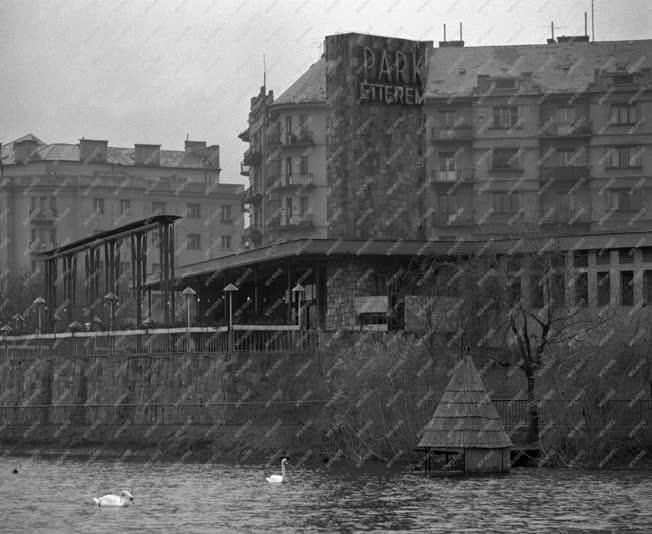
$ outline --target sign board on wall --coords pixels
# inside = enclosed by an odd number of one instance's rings
[[[383,49],[375,50],[365,45],[362,49],[361,68],[361,80],[359,84],[359,98],[361,102],[375,102],[388,104],[423,105],[422,74],[423,58],[418,50],[413,52],[394,51]]]

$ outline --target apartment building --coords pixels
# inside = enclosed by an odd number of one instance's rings
[[[99,232],[154,215],[162,214],[183,216],[174,227],[177,263],[194,262],[231,253],[240,247],[244,223],[241,208],[242,185],[220,182],[219,145],[207,146],[206,142],[186,140],[184,151],[162,150],[160,145],[137,144],[132,148],[111,147],[106,140],[81,139],[78,144],[46,143],[30,134],[1,146],[0,187],[0,211],[3,215],[3,222],[0,226],[0,269],[11,272],[21,269],[40,270],[36,254]],[[159,269],[154,249],[147,266],[150,273]],[[125,247],[122,260],[125,271],[130,269],[130,251]],[[155,242],[148,245],[153,249],[158,248]]]

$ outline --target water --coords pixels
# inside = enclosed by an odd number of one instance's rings
[[[652,473],[621,471],[587,472],[556,470],[518,469],[508,476],[465,479],[457,478],[423,478],[396,470],[347,468],[343,466],[295,469],[289,466],[290,484],[269,487],[264,478],[271,471],[263,466],[240,466],[215,464],[120,462],[65,458],[63,462],[45,459],[4,458],[0,468],[0,533],[47,532],[115,533],[120,532],[347,532],[357,531],[486,532],[652,532]],[[125,509],[98,508],[92,505],[91,497],[128,488],[135,497],[135,505]],[[16,467],[20,474],[11,474]]]

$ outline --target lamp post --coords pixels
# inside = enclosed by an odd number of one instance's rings
[[[40,334],[42,330],[42,326],[41,309],[45,306],[46,302],[45,299],[39,296],[33,301],[33,305],[37,307],[38,313],[38,333]]]
[[[292,289],[292,293],[296,295],[297,305],[297,321],[299,329],[299,344],[301,349],[302,341],[302,336],[301,332],[302,328],[301,317],[301,302],[302,296],[305,292],[305,288],[298,282],[295,287]]]
[[[187,351],[190,352],[191,345],[190,340],[190,336],[191,316],[190,307],[191,299],[196,295],[196,291],[190,287],[186,287],[182,292],[182,294],[186,298],[187,318],[187,330],[186,334],[187,342]]]
[[[114,310],[115,304],[119,299],[117,295],[112,292],[108,292],[103,298],[104,301],[109,303],[110,308],[110,312],[109,331],[113,331],[114,321]]]
[[[83,326],[78,322],[74,321],[68,325],[68,329],[71,333],[71,340],[73,347],[73,356],[77,355],[76,345],[74,335],[75,332],[83,330]]]
[[[238,289],[235,285],[230,283],[225,287],[223,291],[228,294],[229,304],[229,350],[232,351],[233,349],[233,323],[232,296],[234,292],[238,291]]]
[[[148,347],[147,351],[151,354],[151,340],[149,336],[149,329],[153,327],[155,323],[154,322],[151,317],[147,317],[143,322],[142,325],[145,329],[147,338],[146,343]]]
[[[13,330],[11,326],[6,324],[0,328],[0,332],[1,332],[5,342],[5,356],[8,360],[9,355],[8,350],[9,341],[8,337],[9,335]]]

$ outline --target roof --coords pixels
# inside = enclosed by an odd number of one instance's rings
[[[540,92],[573,93],[588,88],[594,81],[594,70],[611,66],[612,70],[622,63],[628,67],[649,68],[652,55],[652,40],[633,40],[627,41],[570,42],[551,44],[537,44],[494,46],[434,47],[431,52],[424,92],[425,97],[471,96],[478,83],[477,76],[482,75],[493,77],[519,76],[523,73],[531,73],[531,79]],[[326,103],[326,61],[323,57],[315,63],[273,103],[277,104]]]
[[[3,165],[15,164],[14,151],[14,143],[26,140],[35,140],[37,144],[36,155],[36,160],[45,161],[80,161],[79,144],[55,143],[47,144],[30,133],[6,144],[2,144],[1,156]],[[160,167],[185,168],[199,168],[204,169],[213,167],[206,165],[206,158],[196,152],[186,151],[160,150]],[[107,150],[107,163],[128,166],[135,166],[135,148],[113,147],[109,146]],[[206,147],[207,152],[215,147]]]
[[[477,83],[477,75],[487,75],[491,77],[519,76],[523,73],[531,73],[531,82],[539,87],[540,92],[573,93],[587,88],[594,82],[595,70],[607,67],[614,71],[621,62],[629,68],[636,64],[639,69],[649,67],[652,54],[652,40],[635,40],[637,41],[575,42],[552,44],[433,48],[430,57],[430,66],[424,93],[424,97],[459,96],[470,96]]]
[[[103,231],[41,253],[36,254],[41,258],[57,258],[76,251],[91,248],[96,246],[102,242],[122,237],[139,230],[151,229],[161,223],[171,223],[181,218],[180,216],[172,215],[157,215],[125,224],[107,231]]]
[[[315,63],[296,81],[274,101],[273,105],[284,104],[321,103],[326,102],[326,60],[323,56]]]
[[[504,429],[502,421],[488,395],[471,357],[468,353],[454,370],[453,375],[432,418],[426,427],[418,447],[448,450],[453,449],[484,448],[495,449],[512,447],[512,442]]]

